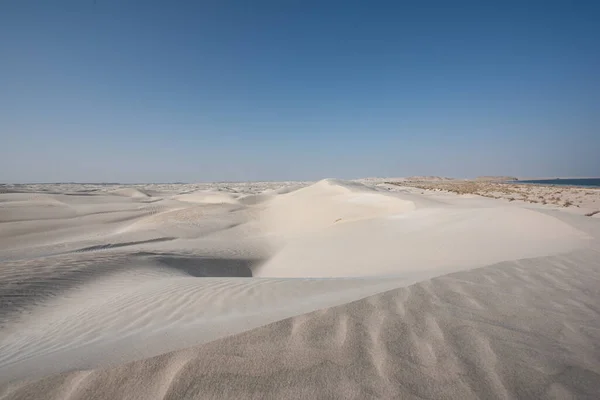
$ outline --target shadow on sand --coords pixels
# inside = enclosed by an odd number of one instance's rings
[[[194,277],[252,277],[252,267],[260,263],[263,260],[255,259],[237,259],[223,258],[205,257],[199,256],[191,257],[175,255],[157,254],[151,254],[144,254],[154,261],[166,266],[186,273]]]

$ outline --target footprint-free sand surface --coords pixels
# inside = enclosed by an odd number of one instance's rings
[[[498,199],[444,194],[420,194],[418,190],[381,184],[326,180],[314,183],[230,183],[187,185],[20,185],[1,188],[0,199],[0,399],[215,399],[230,398],[449,399],[598,398],[600,393],[600,219]]]

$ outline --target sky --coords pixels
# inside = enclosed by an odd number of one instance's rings
[[[348,179],[360,177],[430,175],[461,177],[504,175],[524,177],[600,176],[600,1],[375,1],[295,0],[257,1],[0,0],[0,182],[191,182],[261,180],[314,180],[329,177]]]

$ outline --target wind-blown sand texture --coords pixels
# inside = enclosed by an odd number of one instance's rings
[[[378,181],[349,182],[326,180],[315,183],[230,183],[187,185],[23,185],[4,188],[0,198],[0,399],[55,399],[386,398],[485,399],[502,398],[598,398],[600,383],[600,220],[537,205],[437,192],[421,194],[420,189],[401,187]]]

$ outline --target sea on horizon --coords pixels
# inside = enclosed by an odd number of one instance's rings
[[[541,185],[548,185],[569,186],[592,187],[600,187],[600,178],[577,178],[567,179],[569,178],[562,179],[558,178],[556,179],[550,179],[528,180],[522,180],[514,181],[514,183],[534,184]]]

